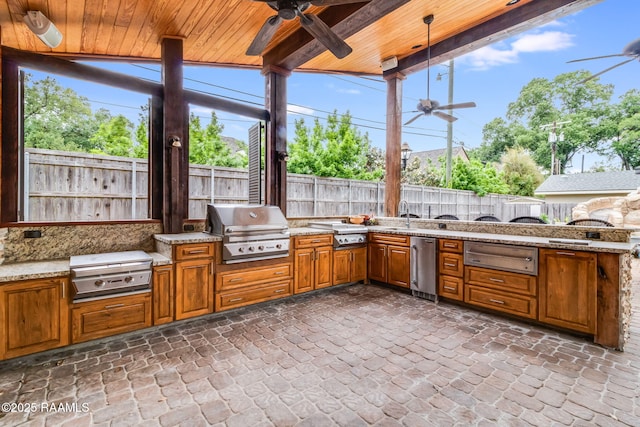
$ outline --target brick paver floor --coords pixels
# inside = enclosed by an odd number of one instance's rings
[[[624,353],[605,349],[584,339],[446,303],[436,304],[379,286],[355,285],[279,301],[121,336],[67,349],[0,363],[0,402],[22,404],[22,411],[0,414],[0,425],[194,426],[214,425],[243,426],[359,426],[363,425],[450,426],[484,425],[533,426],[640,426],[640,314],[634,314],[631,339]],[[640,307],[640,262],[634,261],[635,307]],[[55,412],[51,404],[69,403]]]

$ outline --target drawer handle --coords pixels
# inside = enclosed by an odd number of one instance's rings
[[[490,302],[503,305],[505,304],[505,302],[500,300],[493,299],[489,299]]]
[[[500,279],[492,278],[493,277],[489,278],[490,281],[500,283],[504,283],[504,280]]]
[[[121,304],[123,303],[119,304],[108,305],[103,308],[107,309],[110,309],[115,308],[122,307],[126,304]]]
[[[560,251],[556,253],[559,255],[574,256],[575,256],[575,253],[569,252],[562,252]]]
[[[276,275],[282,275],[286,273],[283,271],[278,271],[273,273]]]
[[[277,294],[278,293],[286,292],[285,291],[285,289],[278,289],[273,292]]]
[[[244,279],[240,277],[236,277],[238,278],[233,278],[229,280],[229,283],[242,281]]]
[[[445,266],[452,267],[456,267],[457,265],[458,264],[448,263],[444,263]]]
[[[208,251],[204,250],[190,250],[189,249],[188,254],[196,254],[205,253]]]
[[[454,248],[458,246],[456,244],[444,243],[443,246],[445,247]]]
[[[312,240],[311,243],[320,243],[324,240],[318,239],[314,239],[316,240]]]
[[[447,290],[451,291],[455,291],[457,290],[453,287],[448,286],[444,286],[444,289]]]
[[[241,298],[234,298],[229,300],[230,303],[237,302],[239,302],[243,300],[242,296]]]

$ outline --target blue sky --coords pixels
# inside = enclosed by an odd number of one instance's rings
[[[626,44],[640,37],[636,22],[640,14],[640,2],[636,0],[606,0],[578,13],[455,59],[454,102],[476,101],[477,108],[456,110],[454,114],[460,119],[454,123],[454,142],[472,148],[479,146],[482,141],[482,127],[491,120],[505,115],[508,104],[516,99],[521,88],[536,76],[552,79],[558,74],[584,69],[596,73],[624,59],[614,58],[567,64],[572,59],[620,53]],[[348,76],[324,75],[295,72],[288,78],[289,136],[293,137],[293,120],[303,118],[309,126],[316,116],[322,120],[336,108],[340,114],[349,110],[362,133],[367,132],[374,146],[385,149],[385,83],[380,79],[367,79]],[[263,105],[264,79],[258,71],[207,67],[186,67],[185,72],[185,87]],[[146,102],[145,97],[137,94],[55,76],[58,81],[90,99],[94,110],[102,107],[110,109],[113,114],[124,114],[137,122],[138,107]],[[422,117],[403,129],[403,139],[415,151],[444,148],[446,144],[446,122],[436,117]],[[599,81],[615,85],[615,99],[628,90],[639,87],[640,64],[634,61],[603,75]],[[427,71],[409,75],[403,84],[403,122],[412,117],[419,98],[426,98]],[[225,128],[223,134],[245,140],[253,120],[221,112],[216,112]],[[159,67],[151,65],[110,64],[98,63],[101,67],[159,81]],[[448,72],[447,66],[433,65],[431,71],[431,98],[447,103],[448,75],[437,81],[436,74]],[[193,111],[205,120],[211,113],[194,105]],[[587,155],[586,167],[599,159]],[[33,72],[37,78],[42,74]]]

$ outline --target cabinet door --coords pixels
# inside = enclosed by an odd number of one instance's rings
[[[388,271],[387,283],[398,286],[409,288],[410,286],[410,249],[407,247],[388,246],[387,267],[387,273]]]
[[[326,247],[316,248],[314,256],[314,273],[315,279],[313,288],[318,289],[332,286],[333,282],[333,268],[332,270],[333,262],[333,247]]]
[[[26,281],[0,286],[0,359],[10,358],[68,345],[69,339],[68,279],[63,278]]]
[[[153,272],[153,324],[156,325],[170,322],[174,320],[174,301],[175,299],[173,277],[173,269],[171,265],[154,267]]]
[[[300,293],[309,291],[314,289],[314,270],[313,266],[314,250],[313,248],[307,248],[303,249],[299,249],[295,250],[294,263],[294,293]]]
[[[370,280],[374,280],[382,282],[387,282],[387,245],[383,244],[370,243],[368,249],[368,275]]]
[[[212,261],[207,259],[201,260],[185,261],[176,263],[176,293],[175,316],[176,320],[180,320],[213,312],[213,274]]]
[[[335,250],[333,257],[333,281],[334,285],[337,285],[345,283],[349,283],[350,279],[351,255],[352,254],[350,250]]]
[[[596,325],[597,274],[596,263],[596,254],[592,253],[566,250],[550,250],[540,249],[539,272],[539,321],[587,333],[595,333]]]
[[[361,248],[357,248],[350,251],[352,255],[351,258],[351,275],[350,280],[351,282],[362,281],[366,280],[367,276],[367,250],[366,246]]]

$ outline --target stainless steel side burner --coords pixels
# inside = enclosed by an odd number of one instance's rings
[[[308,223],[308,227],[329,230],[333,230],[334,234],[334,248],[339,249],[344,248],[348,248],[365,245],[367,241],[367,236],[368,228],[362,225],[344,223],[340,221],[312,221]]]

